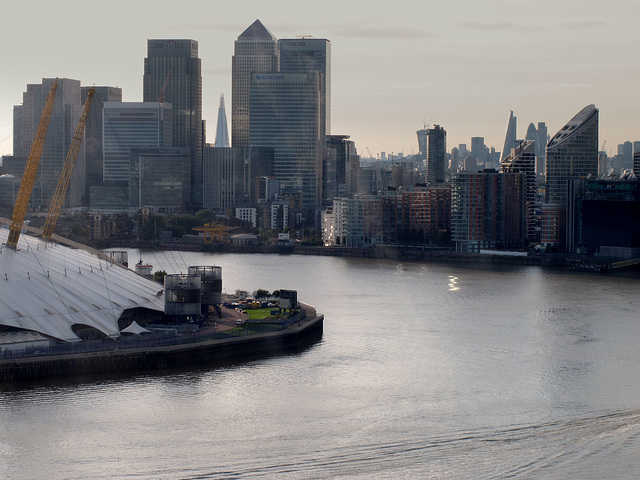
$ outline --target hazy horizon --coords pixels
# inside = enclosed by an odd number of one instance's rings
[[[634,115],[635,82],[640,72],[640,62],[634,51],[640,36],[633,24],[640,5],[630,0],[611,0],[604,9],[601,2],[573,0],[522,2],[460,0],[431,6],[425,2],[402,1],[373,8],[357,2],[326,1],[317,10],[289,1],[266,4],[252,0],[224,6],[203,2],[177,4],[162,0],[147,5],[117,1],[89,10],[84,2],[13,4],[5,7],[3,32],[10,45],[4,52],[3,87],[0,91],[0,154],[12,153],[13,106],[21,104],[27,84],[40,83],[43,78],[56,76],[80,80],[83,85],[109,85],[123,88],[123,101],[142,101],[142,78],[148,38],[190,38],[198,41],[203,80],[203,117],[207,122],[207,143],[214,143],[220,93],[225,95],[229,125],[231,96],[231,61],[235,39],[258,18],[278,39],[307,35],[331,40],[332,46],[332,133],[350,135],[360,153],[418,153],[416,131],[428,124],[440,124],[447,132],[447,151],[463,142],[470,146],[471,136],[484,136],[486,145],[501,151],[510,108],[518,119],[517,138],[524,138],[529,123],[545,122],[551,136],[587,104],[595,104],[600,110],[600,146],[606,140],[608,150],[615,154],[617,144],[640,139]]]

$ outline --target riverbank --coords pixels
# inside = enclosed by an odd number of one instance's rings
[[[316,313],[312,307],[306,306],[307,315],[283,330],[272,332],[183,344],[123,350],[113,350],[98,352],[36,357],[6,360],[0,360],[0,382],[15,382],[56,379],[66,377],[82,377],[96,375],[132,372],[145,372],[178,368],[211,366],[212,367],[269,356],[301,351],[322,339],[324,315]]]

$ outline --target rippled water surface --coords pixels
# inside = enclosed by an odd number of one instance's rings
[[[75,379],[53,385],[0,386],[0,479],[113,479],[342,478],[636,478],[640,468],[640,304],[638,279],[575,274],[532,267],[470,269],[462,266],[323,257],[144,252],[143,260],[170,272],[185,272],[188,265],[222,265],[225,291],[291,288],[325,315],[324,339],[301,354],[271,358],[218,369],[205,369],[111,379]]]

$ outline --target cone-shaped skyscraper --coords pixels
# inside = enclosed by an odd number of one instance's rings
[[[224,96],[225,95],[221,94],[220,99],[220,103],[219,107],[217,124],[216,135],[214,146],[224,148],[230,147],[226,114],[225,107]]]

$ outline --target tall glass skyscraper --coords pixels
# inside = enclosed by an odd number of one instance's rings
[[[234,46],[234,54],[232,58],[232,104],[231,108],[232,130],[231,142],[233,147],[246,147],[250,146],[249,137],[250,82],[252,72],[275,72],[279,70],[279,56],[277,38],[257,19],[253,24],[246,29],[236,40]]]
[[[426,171],[425,179],[426,183],[431,184],[439,183],[445,181],[445,176],[446,136],[446,132],[440,125],[434,125],[434,128],[427,129],[427,134],[426,157],[425,161]]]
[[[269,147],[273,149],[273,176],[281,181],[283,193],[291,195],[302,194],[302,205],[306,210],[321,206],[322,198],[322,164],[324,149],[324,130],[321,124],[321,93],[320,74],[316,71],[309,73],[281,73],[275,72],[255,73],[251,75],[250,93],[250,133],[251,145],[255,147]]]
[[[595,105],[588,105],[577,114],[561,129],[555,135],[548,144],[546,152],[546,186],[545,203],[565,205],[567,197],[567,185],[569,180],[585,178],[590,174],[598,175],[598,141],[599,113]]]
[[[202,88],[201,61],[198,57],[198,42],[194,40],[176,40],[154,39],[148,41],[147,57],[144,61],[143,102],[166,102],[172,104],[172,124],[173,138],[172,143],[174,147],[185,147],[191,149],[191,208],[196,209],[202,207],[203,169],[202,163],[203,137],[202,110]]]
[[[282,39],[278,41],[280,56],[280,72],[303,73],[317,71],[320,75],[321,109],[321,123],[324,127],[325,134],[330,134],[331,112],[331,42],[326,39],[304,38]]]
[[[103,178],[105,182],[114,181],[128,182],[130,175],[130,147],[170,147],[172,135],[172,107],[169,103],[147,102],[106,102],[103,106]]]
[[[34,188],[40,190],[40,195],[33,195],[30,202],[34,207],[48,209],[57,186],[68,151],[82,110],[80,81],[61,77],[58,81],[59,86],[55,99],[46,138],[42,152]],[[23,104],[14,110],[14,157],[27,157],[31,149],[48,93],[55,78],[43,78],[41,84],[29,84],[23,95]],[[65,201],[65,206],[74,207],[81,205],[85,194],[85,161],[84,152],[81,148],[78,154]]]

